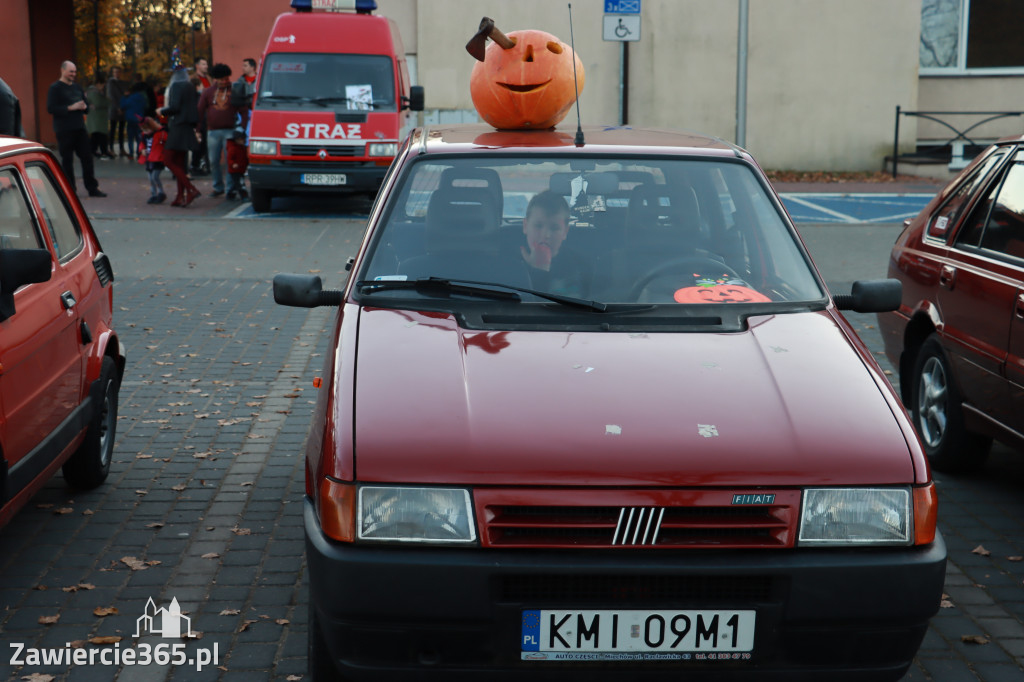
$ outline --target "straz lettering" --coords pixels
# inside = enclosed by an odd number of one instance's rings
[[[290,123],[286,125],[285,138],[322,139],[359,139],[361,135],[361,124],[346,124],[336,123],[332,126],[326,123]]]
[[[775,500],[775,494],[734,494],[732,502],[733,505],[767,505],[774,504]]]

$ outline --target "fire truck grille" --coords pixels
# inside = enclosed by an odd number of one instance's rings
[[[364,145],[325,146],[292,144],[294,145],[282,145],[282,156],[298,156],[305,157],[320,158],[320,152],[325,151],[325,158],[332,158],[362,156]]]

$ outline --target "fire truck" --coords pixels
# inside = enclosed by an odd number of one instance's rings
[[[360,193],[375,196],[400,142],[416,122],[414,112],[423,110],[424,94],[421,86],[411,86],[402,40],[394,20],[372,13],[377,9],[375,0],[291,0],[292,11],[277,16],[264,50],[250,119],[249,140],[249,177],[253,209],[258,212],[271,211],[273,197],[301,193]]]

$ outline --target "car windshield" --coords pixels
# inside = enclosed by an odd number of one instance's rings
[[[262,72],[256,105],[257,110],[286,106],[290,109],[321,109],[327,107],[338,110],[367,111],[396,111],[395,90],[392,61],[388,56],[379,55],[293,53],[273,53],[267,56]]]
[[[672,158],[483,156],[435,157],[414,162],[400,184],[374,240],[372,256],[357,279],[380,284],[361,286],[361,292],[383,299],[438,291],[388,283],[433,278],[518,287],[520,301],[544,301],[521,291],[526,289],[610,304],[682,306],[716,304],[820,303],[825,295],[807,259],[766,188],[747,164],[738,161],[676,157]]]

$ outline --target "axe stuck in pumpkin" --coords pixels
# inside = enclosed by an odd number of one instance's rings
[[[540,30],[520,30],[504,34],[490,17],[483,17],[476,32],[466,45],[467,52],[476,59],[470,78],[470,92],[474,106],[482,119],[498,129],[549,129],[561,122],[584,87],[584,73],[582,64],[572,47],[551,34]]]

